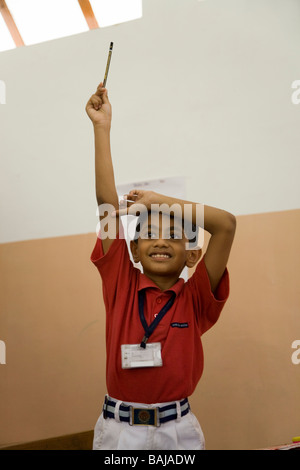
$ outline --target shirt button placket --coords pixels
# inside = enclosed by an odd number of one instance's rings
[[[161,304],[162,300],[161,297],[157,297],[156,299],[156,303],[159,304]],[[158,312],[154,314],[155,319],[156,318],[159,312]]]

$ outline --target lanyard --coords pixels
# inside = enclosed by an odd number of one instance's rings
[[[173,291],[172,296],[159,312],[153,322],[148,326],[148,325],[145,319],[144,312],[144,308],[145,292],[146,291],[142,290],[138,292],[139,300],[139,314],[141,322],[145,332],[145,334],[141,343],[140,346],[145,349],[146,348],[146,344],[150,336],[153,332],[159,323],[171,307],[173,305],[176,295]]]

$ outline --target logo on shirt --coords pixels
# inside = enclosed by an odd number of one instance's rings
[[[182,328],[186,328],[188,327],[188,323],[187,322],[183,323],[173,322],[172,324],[171,322],[171,327]]]

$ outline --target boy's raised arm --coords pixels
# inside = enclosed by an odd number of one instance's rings
[[[234,215],[226,211],[206,205],[204,205],[204,230],[211,234],[211,236],[206,251],[204,260],[210,281],[212,292],[215,292],[226,268],[234,237],[236,228],[236,219]],[[177,199],[162,195],[156,193],[156,202],[165,203],[169,205],[178,204],[182,207],[182,213],[186,216],[185,208],[190,206],[192,208],[191,215],[193,223],[197,225],[197,208],[198,204],[193,202]],[[191,217],[189,213],[187,217]]]
[[[112,209],[118,209],[119,205],[118,195],[116,190],[110,143],[110,135],[112,112],[112,108],[109,101],[106,88],[100,83],[95,94],[92,95],[86,106],[86,111],[92,122],[94,129],[95,151],[95,174],[96,196],[98,206],[105,204],[111,204]],[[107,252],[114,239],[115,238],[106,238],[102,237],[102,242],[104,253]],[[107,224],[109,215],[105,213],[100,218],[100,222],[104,217]],[[116,234],[118,230],[119,222],[118,217],[114,219],[116,226]],[[104,228],[101,224],[101,232],[104,232]]]
[[[234,237],[236,228],[236,219],[234,215],[226,211],[206,205],[204,205],[204,229],[211,234],[211,236],[205,254],[205,264],[210,281],[212,292],[215,292],[226,268]],[[192,206],[192,210],[191,214],[193,223],[197,225],[197,203],[181,200],[158,194],[155,195],[160,204],[165,203],[169,205],[177,203],[182,207],[182,213],[186,216],[185,206],[186,207]]]
[[[215,292],[225,270],[229,257],[236,229],[236,219],[234,215],[226,211],[210,206],[204,205],[204,229],[211,234],[208,246],[205,255],[205,264],[209,278],[212,292]],[[133,209],[136,204],[143,204],[149,209],[154,205],[165,205],[170,208],[176,204],[180,209],[180,212],[186,219],[191,221],[193,224],[198,225],[197,211],[200,204],[171,197],[151,191],[133,190],[127,195],[125,195],[125,199],[134,201],[126,203],[129,206],[125,209],[120,209],[116,211],[116,217],[130,212],[134,213]]]

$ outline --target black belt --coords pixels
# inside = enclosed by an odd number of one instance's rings
[[[119,417],[120,421],[128,422],[131,425],[143,425],[160,426],[161,424],[177,418],[177,409],[176,402],[161,407],[151,408],[139,408],[129,405],[121,404],[119,408]],[[111,418],[115,418],[115,408],[118,401],[106,395],[103,407],[103,415],[104,419]],[[185,416],[190,410],[190,406],[187,398],[180,401],[180,406],[181,416]]]

